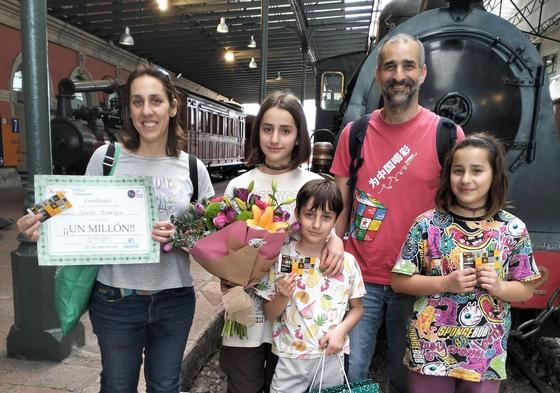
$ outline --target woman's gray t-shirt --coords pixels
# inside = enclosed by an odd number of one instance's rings
[[[157,195],[158,215],[160,220],[167,220],[172,215],[178,215],[183,213],[187,207],[192,196],[193,188],[189,175],[188,154],[183,152],[177,157],[144,157],[127,152],[121,149],[113,176],[151,176],[154,181],[154,187]],[[190,263],[187,252],[175,249],[169,253],[161,253],[160,262],[153,264],[113,265],[102,265],[97,276],[97,280],[107,285],[120,288],[151,290],[160,290],[188,286],[192,286],[192,277],[190,273]],[[199,190],[199,199],[212,197],[214,192],[209,175],[203,163],[197,159],[197,167]],[[85,175],[94,176],[103,176],[102,162],[107,150],[107,144],[100,147],[95,151],[88,164]]]

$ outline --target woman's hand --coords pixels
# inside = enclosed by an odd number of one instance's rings
[[[472,292],[477,282],[477,271],[473,268],[464,269],[456,270],[445,276],[446,282],[446,292],[455,293],[465,293]]]
[[[152,231],[152,238],[157,241],[163,244],[167,243],[169,241],[169,237],[175,232],[175,227],[171,222],[167,221],[159,221],[154,224]]]
[[[494,267],[492,263],[484,263],[476,269],[478,285],[488,291],[489,294],[498,298],[502,298],[503,292],[503,281],[500,280]]]
[[[32,214],[28,214],[21,217],[17,221],[17,225],[19,232],[26,236],[29,239],[33,241],[37,241],[39,237],[40,219],[44,216],[41,214],[34,215]]]
[[[342,273],[344,266],[344,245],[342,240],[333,232],[328,241],[326,246],[323,250],[320,259],[320,267],[322,272],[327,276],[333,277],[338,275]]]
[[[346,336],[337,326],[324,335],[319,341],[320,347],[324,349],[327,356],[336,354],[343,350],[344,345]]]

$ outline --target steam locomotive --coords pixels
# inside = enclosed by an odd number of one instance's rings
[[[95,149],[107,141],[117,141],[121,127],[121,112],[123,86],[119,81],[111,79],[92,81],[73,81],[69,79],[63,79],[58,83],[57,108],[56,116],[51,121],[53,172],[60,174],[83,174],[89,160]],[[186,151],[195,155],[205,164],[211,174],[218,174],[222,177],[228,177],[235,174],[244,167],[245,155],[245,115],[241,106],[234,102],[221,102],[197,95],[185,89],[177,88],[183,109],[179,116],[181,126],[188,139],[188,146]],[[109,103],[93,109],[83,107],[77,110],[72,110],[71,101],[75,94],[81,92],[103,92],[110,95]]]
[[[510,187],[508,199],[515,208],[510,211],[524,220],[530,232],[536,259],[544,278],[534,297],[528,302],[514,304],[512,334],[524,337],[532,335],[560,336],[560,208],[557,201],[560,188],[560,141],[554,122],[553,108],[548,89],[549,82],[540,54],[526,36],[506,20],[485,11],[480,0],[394,0],[381,13],[378,43],[398,33],[406,33],[418,37],[425,46],[428,75],[420,90],[419,100],[421,105],[460,124],[467,134],[477,131],[489,131],[507,144]],[[324,60],[318,64],[316,101],[317,107],[317,128],[330,128],[336,132],[349,122],[382,106],[382,97],[379,86],[374,81],[379,46],[375,46],[365,57],[351,54]],[[343,100],[342,86],[347,86]]]

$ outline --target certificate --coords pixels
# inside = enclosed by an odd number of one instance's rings
[[[151,238],[152,227],[157,218],[156,199],[152,177],[76,176],[35,175],[35,198],[38,202],[62,191],[73,207],[49,219],[41,224],[40,235],[37,246],[39,265],[82,265],[158,263],[160,254],[160,244]]]

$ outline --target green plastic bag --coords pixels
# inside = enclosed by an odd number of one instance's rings
[[[380,389],[379,384],[375,383],[370,379],[362,380],[350,383],[351,393],[381,393]],[[319,392],[319,389],[314,389],[309,393],[350,393],[346,384],[343,384],[326,388],[322,388]]]
[[[82,314],[86,311],[99,268],[97,265],[77,265],[75,266],[64,266],[57,270],[55,277],[54,302],[56,312],[64,335],[69,333],[79,320]]]
[[[320,388],[310,390],[309,393],[381,393],[379,384],[375,383],[370,379],[365,379],[349,383],[344,367],[343,361],[343,357],[339,355],[335,355],[338,360],[340,370],[344,377],[344,383],[339,385],[322,388],[321,383],[319,384]],[[317,367],[312,381],[311,386],[316,386],[317,377],[319,377],[318,381],[321,381],[323,377],[326,354],[323,353]]]

